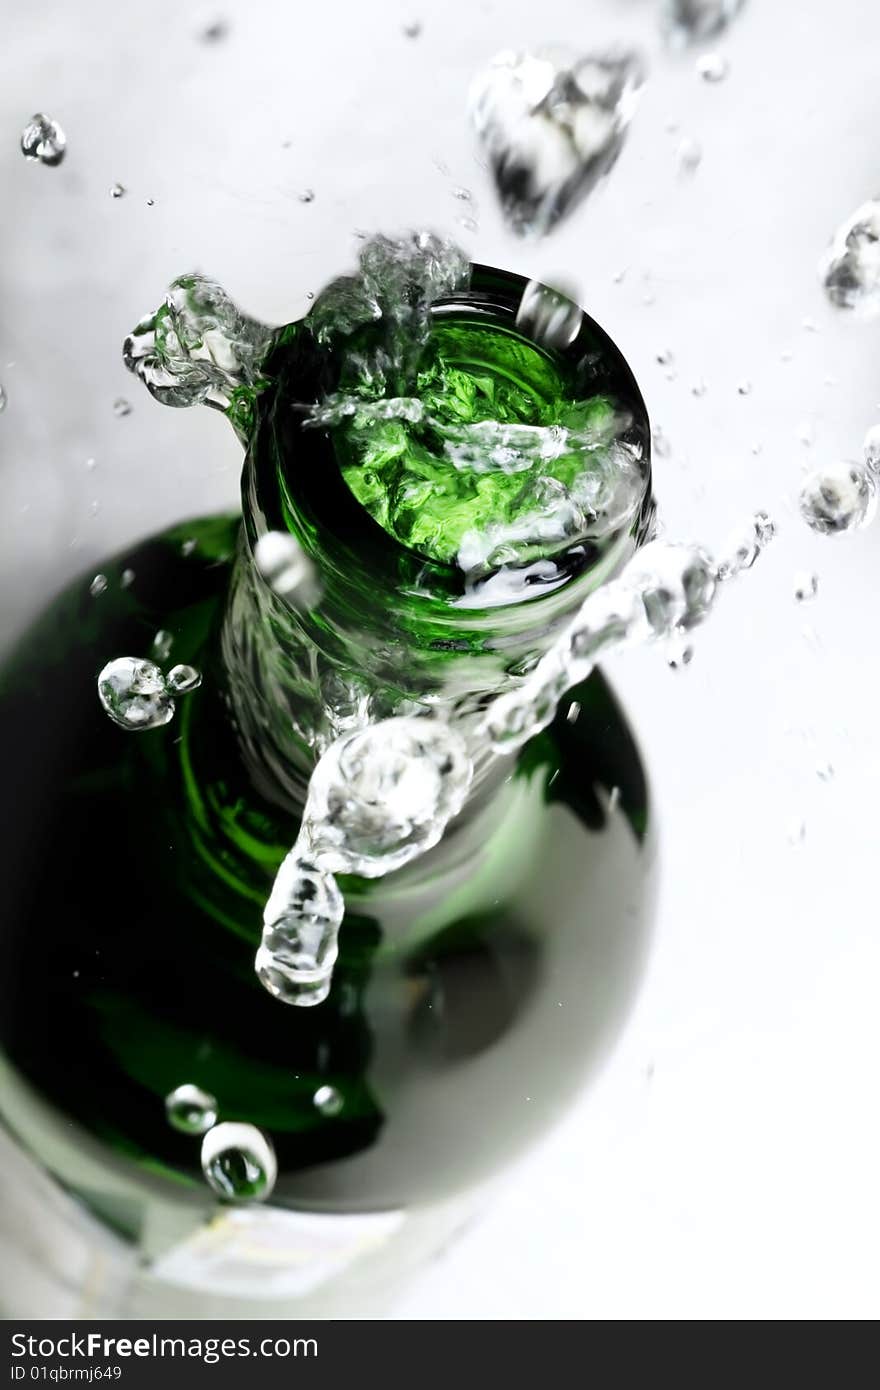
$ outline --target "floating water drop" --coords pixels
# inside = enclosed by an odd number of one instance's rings
[[[672,366],[675,360],[673,352],[667,348],[656,353],[656,362],[662,366]]]
[[[186,558],[192,555],[196,552],[198,544],[197,539],[193,538],[188,538],[182,542],[180,549],[181,555]]]
[[[819,273],[827,295],[835,306],[852,311],[859,317],[870,318],[880,313],[880,198],[862,204],[838,230],[827,253],[820,262]]]
[[[254,549],[254,558],[257,570],[272,590],[293,607],[307,611],[317,606],[321,596],[321,587],[318,572],[313,562],[293,536],[287,532],[269,531],[259,538]]]
[[[7,407],[8,401],[7,393],[1,383],[0,386],[0,413],[3,413]]]
[[[218,1113],[218,1105],[215,1097],[194,1084],[183,1084],[174,1089],[166,1098],[165,1105],[167,1118],[172,1127],[188,1135],[201,1136],[213,1127],[216,1122]]]
[[[260,366],[273,336],[271,330],[242,314],[216,282],[196,274],[180,277],[172,283],[160,308],[143,318],[123,344],[123,359],[128,369],[140,377],[152,395],[165,405],[183,407],[205,402],[226,409],[236,388],[256,385],[260,378]]]
[[[723,33],[744,7],[745,0],[664,0],[663,13],[663,26],[670,44],[677,47],[694,44],[716,37]]]
[[[745,526],[739,528],[728,538],[723,557],[718,564],[717,576],[720,581],[725,582],[752,568],[759,557],[776,535],[776,525],[767,513],[762,511],[755,514]]]
[[[730,70],[729,62],[724,56],[717,54],[708,54],[700,57],[697,61],[696,67],[698,74],[703,81],[710,84],[717,84],[723,82],[728,77]]]
[[[564,351],[576,340],[584,321],[584,316],[573,295],[532,280],[525,287],[516,317],[517,327],[537,342],[552,350]]]
[[[315,200],[315,192],[310,188],[305,188],[299,195],[299,200],[301,203],[308,204]]]
[[[692,385],[691,390],[692,395],[697,398],[701,398],[705,396],[708,390],[708,386],[704,379],[700,379]]]
[[[831,762],[826,760],[818,764],[816,768],[816,776],[823,782],[828,783],[834,780],[836,773],[834,766]]]
[[[129,588],[135,578],[135,570],[127,568],[122,571],[120,578],[120,588]]]
[[[92,597],[97,597],[103,594],[107,591],[109,582],[106,575],[102,573],[98,573],[94,577],[89,586],[89,592]]]
[[[174,701],[167,691],[164,677],[159,667],[152,662],[137,658],[122,657],[109,662],[101,671],[98,678],[98,694],[104,710],[119,727],[128,731],[139,731],[161,727],[172,719],[174,712]]]
[[[151,646],[151,652],[158,662],[163,662],[167,660],[173,647],[174,637],[172,633],[164,629],[160,629],[155,634]]]
[[[403,34],[410,39],[416,39],[421,36],[423,30],[422,21],[415,19],[405,22],[402,28]]]
[[[787,839],[789,844],[793,847],[799,847],[805,842],[807,830],[805,821],[801,818],[796,818],[790,822],[787,833]]]
[[[872,471],[864,464],[841,461],[809,474],[800,492],[799,505],[802,518],[812,530],[825,535],[840,534],[860,529],[869,523],[875,512],[877,501],[877,482]]]
[[[328,1084],[320,1087],[314,1092],[313,1103],[320,1113],[328,1117],[335,1117],[340,1114],[344,1106],[344,1099],[339,1090]]]
[[[178,664],[171,669],[166,678],[166,685],[169,692],[175,696],[191,693],[200,687],[202,682],[202,675],[196,668],[186,664]]]
[[[127,190],[121,183],[117,182],[110,187],[110,197],[117,200],[124,196]]]
[[[863,445],[864,461],[873,474],[880,474],[880,425],[875,425],[869,429],[865,437]]]
[[[302,858],[296,848],[282,863],[264,914],[264,929],[255,962],[256,973],[266,990],[284,1002],[304,1007],[322,1003],[330,991],[333,969],[338,951],[337,943],[338,931],[344,915],[344,902],[333,877]]]
[[[674,639],[669,646],[667,661],[669,668],[674,671],[684,670],[693,660],[694,650],[691,644],[681,639]]]
[[[535,53],[507,51],[498,54],[473,84],[470,95],[470,118],[489,162],[504,216],[513,230],[520,235],[546,234],[592,191],[613,166],[621,152],[644,77],[641,60],[632,52],[622,50],[584,56],[553,50],[541,50]]]
[[[201,40],[206,43],[217,43],[226,39],[230,32],[230,26],[228,20],[222,17],[218,17],[202,29],[199,36]]]
[[[277,1176],[277,1162],[273,1146],[268,1136],[250,1124],[223,1122],[211,1128],[204,1137],[201,1150],[201,1163],[204,1176],[211,1187],[220,1197],[234,1201],[260,1201],[268,1198],[274,1187]]]
[[[799,603],[811,602],[818,595],[819,583],[817,574],[806,572],[799,572],[795,577],[793,590],[795,601]]]
[[[459,186],[452,189],[452,196],[459,201],[470,202],[472,201],[472,194],[470,190],[464,187]]]
[[[125,417],[131,413],[132,407],[129,401],[122,397],[118,397],[113,404],[113,413],[118,417]]]
[[[20,143],[22,152],[27,159],[37,161],[51,167],[59,165],[65,156],[67,142],[65,133],[57,122],[42,113],[36,113],[22,131]]]
[[[680,141],[676,151],[676,159],[679,170],[682,175],[691,176],[696,173],[702,162],[703,156],[703,148],[695,138],[687,137]]]
[[[739,396],[746,397],[752,394],[753,387],[752,382],[746,378],[738,384],[737,389]]]

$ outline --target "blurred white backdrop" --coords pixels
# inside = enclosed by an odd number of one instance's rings
[[[610,671],[639,734],[652,775],[663,840],[663,883],[653,956],[637,1009],[600,1081],[573,1101],[566,1122],[498,1189],[481,1222],[440,1258],[397,1310],[402,1318],[860,1317],[880,1312],[878,1054],[879,660],[873,604],[880,579],[880,526],[834,542],[812,537],[791,507],[804,466],[858,453],[866,427],[880,419],[879,330],[828,307],[815,266],[835,226],[880,184],[876,67],[880,11],[863,0],[753,0],[717,47],[731,62],[727,81],[709,85],[696,74],[694,53],[671,55],[659,40],[659,0],[411,0],[341,0],[322,6],[250,0],[120,6],[113,0],[5,2],[0,66],[0,378],[9,400],[0,422],[0,627],[7,640],[59,582],[134,536],[236,501],[240,453],[227,425],[209,412],[162,410],[122,369],[121,339],[176,274],[196,267],[216,276],[247,311],[279,324],[305,312],[308,294],[354,261],[356,231],[427,225],[457,236],[475,258],[546,279],[563,275],[629,358],[672,453],[655,461],[656,488],[668,534],[714,545],[759,506],[774,515],[781,534],[757,568],[724,597],[686,672],[670,672],[657,651],[621,659]],[[544,243],[519,243],[504,230],[465,121],[469,78],[498,48],[558,41],[589,49],[612,39],[637,43],[651,66],[649,83],[618,166],[592,199]],[[16,148],[21,127],[37,109],[56,117],[68,133],[68,156],[57,170],[26,162]],[[804,568],[820,575],[819,598],[803,607],[793,602],[794,573]],[[700,141],[704,160],[693,177],[681,176],[676,151],[685,137]],[[472,190],[480,227],[464,230],[457,186]],[[202,31],[219,18],[229,23],[222,41],[203,42]],[[131,399],[132,414],[114,416],[115,397]],[[676,378],[655,359],[672,351]]]

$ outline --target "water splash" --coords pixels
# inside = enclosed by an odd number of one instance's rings
[[[313,773],[298,841],[280,868],[264,914],[264,936],[256,959],[257,973],[270,992],[287,1003],[312,1006],[329,994],[344,904],[333,874],[351,873],[373,878],[393,872],[437,844],[466,799],[474,769],[465,737],[439,718],[427,716],[386,719],[339,739],[324,753]],[[553,720],[562,696],[591,673],[600,657],[612,649],[660,641],[680,652],[688,634],[709,616],[722,583],[749,569],[776,533],[768,514],[761,512],[736,531],[717,562],[702,547],[654,541],[639,549],[619,577],[590,594],[555,643],[519,685],[495,698],[470,734],[473,748],[489,744],[497,754],[512,754]]]
[[[98,676],[97,686],[100,703],[113,722],[126,731],[140,731],[162,727],[172,719],[175,711],[175,698],[198,688],[201,682],[201,675],[191,666],[176,666],[166,679],[160,667],[151,661],[132,657],[119,657],[107,663]]]
[[[218,1112],[218,1103],[214,1096],[195,1085],[186,1083],[177,1087],[166,1097],[165,1104],[167,1118],[172,1127],[185,1134],[193,1136],[201,1136],[213,1127],[217,1120]]]
[[[860,529],[871,522],[876,511],[878,481],[877,476],[868,464],[843,460],[813,471],[805,479],[799,498],[799,507],[802,518],[811,529],[823,535],[837,535]]]
[[[874,199],[863,204],[843,223],[836,233],[829,249],[820,262],[819,273],[828,298],[836,306],[850,311],[862,318],[872,318],[880,314],[880,199]]]
[[[499,53],[473,83],[470,95],[471,121],[489,162],[503,214],[513,231],[520,235],[545,235],[589,194],[614,165],[621,151],[645,76],[639,56],[625,49],[583,56],[549,48],[535,52],[506,51]]]
[[[743,9],[746,0],[664,0],[662,19],[664,31],[671,46],[680,47],[695,44],[715,38],[724,32]]]
[[[57,121],[41,113],[36,113],[23,129],[20,140],[21,151],[28,160],[37,161],[49,167],[56,167],[63,161],[66,152],[67,140],[65,133]]]
[[[277,1178],[277,1162],[273,1146],[268,1136],[251,1124],[223,1122],[209,1129],[202,1142],[201,1155],[202,1170],[209,1185],[221,1198],[233,1201],[262,1201],[270,1196]]]
[[[123,345],[124,364],[141,379],[152,395],[166,406],[184,407],[203,402],[226,410],[237,389],[259,385],[261,364],[272,339],[272,329],[244,315],[215,281],[197,274],[181,276],[173,282],[158,310],[142,318]]]
[[[329,992],[344,904],[333,875],[344,872],[377,878],[403,866],[438,843],[450,819],[461,809],[472,779],[473,767],[463,738],[446,723],[430,718],[400,716],[379,722],[338,739],[320,759],[312,775],[298,840],[280,868],[264,913],[264,931],[256,959],[257,974],[268,990],[284,1002],[307,1006],[322,1002]]]

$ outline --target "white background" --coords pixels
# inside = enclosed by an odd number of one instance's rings
[[[726,83],[701,82],[692,55],[671,56],[658,41],[658,0],[551,0],[289,3],[119,5],[117,0],[32,5],[4,0],[0,65],[0,375],[10,402],[0,421],[0,622],[8,637],[58,581],[160,524],[236,501],[240,452],[226,423],[207,412],[161,410],[121,368],[120,340],[174,275],[195,267],[213,273],[248,311],[279,324],[306,311],[306,293],[353,262],[355,231],[426,225],[457,235],[476,258],[527,274],[565,277],[629,357],[673,453],[656,461],[656,487],[668,533],[717,545],[737,521],[766,506],[781,528],[770,554],[724,599],[687,672],[671,673],[657,651],[627,658],[612,669],[651,766],[663,840],[663,886],[653,954],[638,1004],[612,1060],[587,1095],[573,1095],[567,1121],[506,1183],[479,1224],[427,1273],[398,1310],[405,1317],[869,1317],[878,1313],[880,1127],[878,1097],[878,744],[880,523],[857,536],[826,542],[807,533],[790,506],[805,465],[857,453],[866,427],[880,418],[879,328],[831,310],[817,285],[816,262],[837,223],[880,186],[876,66],[880,11],[866,0],[753,0],[719,48],[732,64]],[[518,243],[504,231],[465,123],[468,80],[498,48],[562,40],[587,49],[617,38],[639,43],[652,74],[621,161],[603,188],[544,244]],[[22,160],[16,136],[35,109],[57,116],[69,135],[68,159],[54,171]],[[675,148],[686,135],[702,142],[704,161],[693,179],[680,177]],[[793,574],[804,567],[819,573],[820,598],[810,607],[793,603]],[[480,210],[476,235],[458,227],[455,186],[471,188]],[[231,22],[225,42],[201,44],[199,30],[220,14]],[[667,348],[676,355],[676,381],[654,359]],[[117,395],[132,397],[132,415],[113,415]],[[417,41],[401,31],[415,17],[425,26]]]

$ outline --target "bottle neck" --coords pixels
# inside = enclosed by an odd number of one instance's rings
[[[331,433],[309,427],[303,405],[323,399],[336,383],[327,378],[327,355],[315,354],[311,336],[296,326],[283,331],[266,370],[273,387],[256,400],[243,477],[243,524],[221,634],[220,646],[226,696],[250,778],[265,799],[288,810],[302,808],[314,763],[337,737],[377,720],[405,713],[434,713],[452,721],[467,740],[489,700],[531,671],[584,598],[624,565],[649,528],[653,511],[648,476],[643,504],[634,521],[598,546],[574,545],[552,564],[511,568],[497,583],[470,592],[458,571],[403,546],[371,516],[344,481]],[[258,567],[254,551],[269,531],[293,536],[320,576],[321,600],[312,608],[278,594]],[[474,794],[492,782],[497,759],[474,740],[470,750],[475,765]]]

